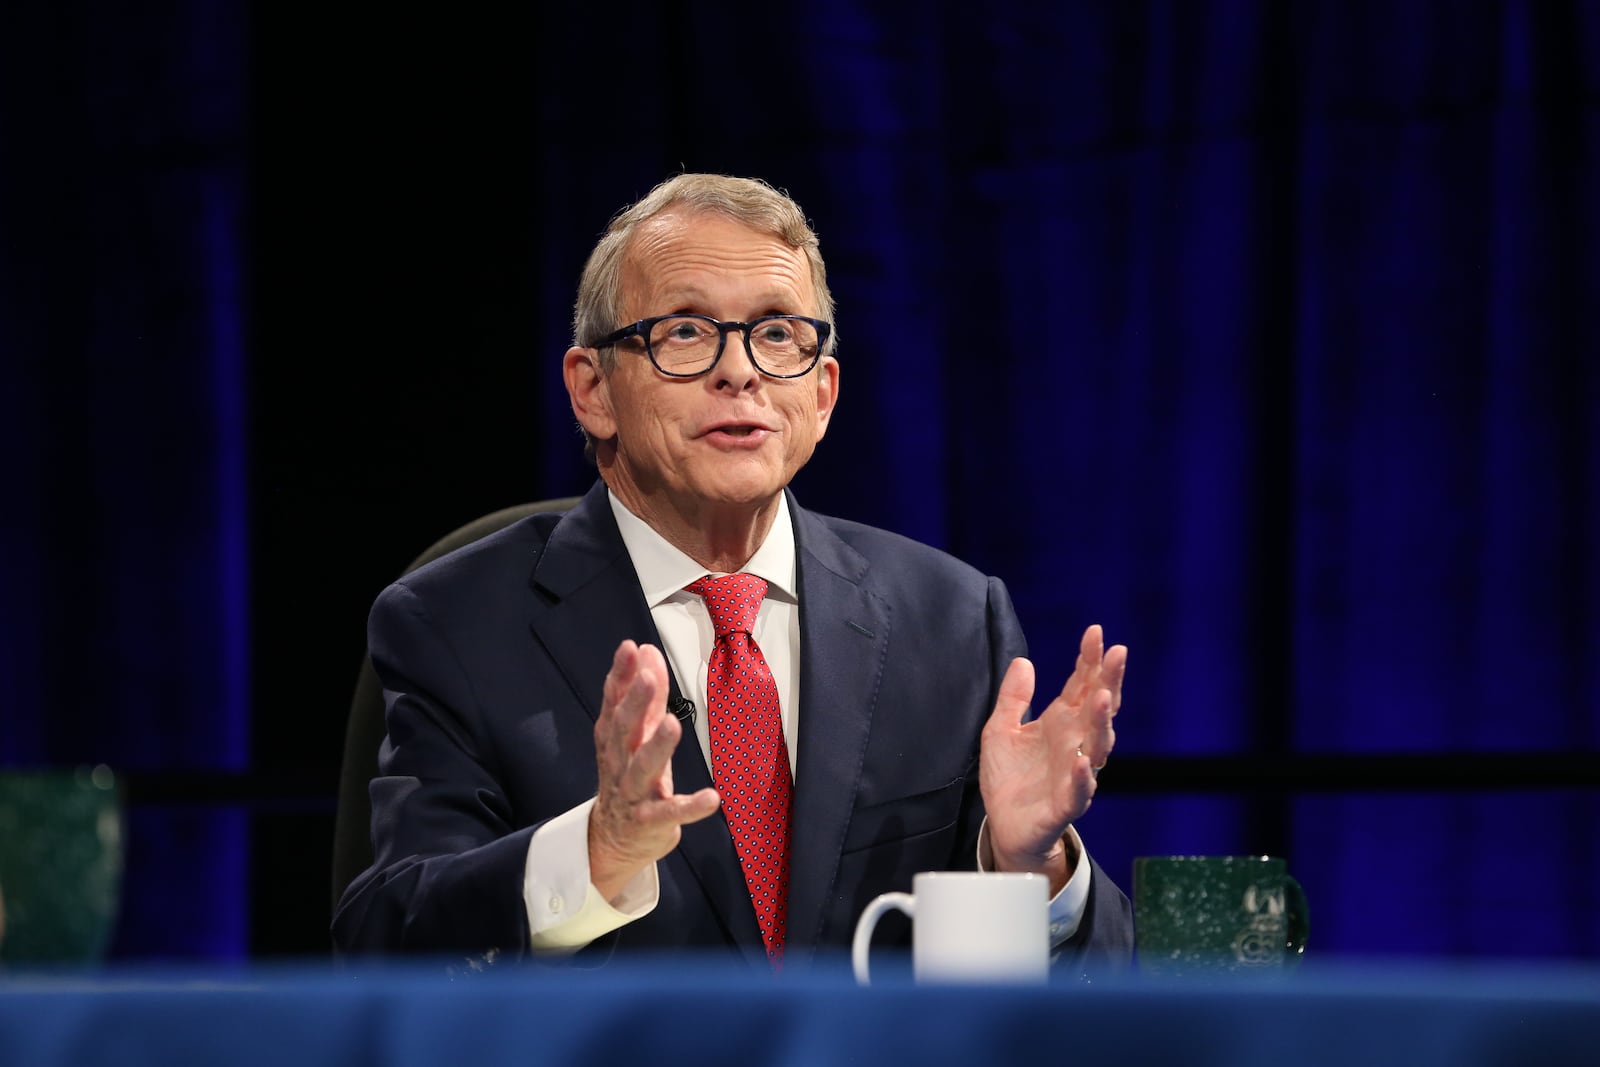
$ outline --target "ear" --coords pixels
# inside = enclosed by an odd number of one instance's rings
[[[820,439],[826,432],[832,412],[837,401],[839,384],[839,364],[836,358],[829,356],[822,358],[817,368],[817,438]]]
[[[573,413],[579,423],[594,441],[608,440],[616,436],[616,422],[610,405],[609,382],[599,367],[599,354],[596,349],[573,347],[566,352],[563,362],[563,375]]]

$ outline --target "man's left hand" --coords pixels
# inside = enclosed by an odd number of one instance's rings
[[[1101,626],[1092,624],[1084,633],[1075,669],[1058,695],[1034,721],[1025,721],[1034,694],[1035,670],[1029,659],[1013,659],[1000,686],[996,705],[981,737],[980,786],[988,818],[989,839],[996,870],[1041,873],[1049,875],[1053,895],[1071,875],[1076,859],[1068,855],[1063,838],[1067,826],[1087,812],[1096,788],[1095,772],[1106,763],[1114,743],[1113,719],[1119,707],[1128,649],[1120,645],[1105,651]]]

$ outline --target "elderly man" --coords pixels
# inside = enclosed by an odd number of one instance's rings
[[[375,864],[347,890],[333,925],[343,948],[594,958],[637,948],[724,948],[764,970],[846,945],[864,904],[927,869],[1034,871],[1049,878],[1052,938],[1062,960],[1128,959],[1132,929],[1127,900],[1090,858],[1073,825],[1087,810],[1111,745],[1127,654],[1089,626],[1072,677],[1037,717],[1030,716],[1035,676],[1005,587],[946,555],[893,534],[805,511],[786,488],[827,430],[840,392],[830,296],[816,238],[794,202],[761,182],[690,173],[668,180],[614,220],[584,270],[563,378],[601,479],[570,514],[532,517],[414,573],[384,592],[371,614],[370,652],[388,695],[388,733],[373,789]]]

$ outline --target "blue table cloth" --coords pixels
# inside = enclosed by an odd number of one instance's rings
[[[1600,968],[1380,966],[1303,971],[1279,982],[1181,983],[1131,977],[1115,981],[1063,981],[1042,987],[917,988],[900,976],[868,989],[855,986],[842,966],[775,980],[684,958],[585,971],[501,966],[482,971],[446,963],[372,969],[321,967],[0,973],[0,1067],[167,1067],[172,1064],[419,1065],[585,1064],[898,1065],[1020,1063],[1130,1063],[1323,1064],[1358,1067],[1374,1064],[1600,1064]]]

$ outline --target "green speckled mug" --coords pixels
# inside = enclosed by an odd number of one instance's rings
[[[1298,882],[1286,872],[1285,860],[1262,856],[1169,856],[1136,858],[1134,865],[1134,902],[1138,967],[1142,972],[1163,975],[1271,974],[1298,966],[1310,932],[1306,898]]]
[[[123,860],[121,807],[114,777],[104,766],[63,772],[35,771],[0,771],[0,963],[8,965],[40,963],[82,963],[98,960],[107,948],[117,915]]]

